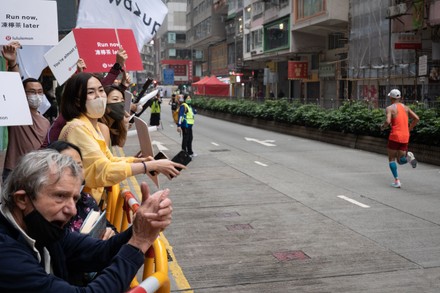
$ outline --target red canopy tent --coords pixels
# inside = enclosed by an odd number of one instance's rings
[[[195,94],[203,95],[224,96],[229,96],[229,85],[220,81],[217,77],[213,76],[209,77],[205,77],[201,80],[191,85],[197,88],[197,90]]]
[[[209,79],[209,78],[208,76],[204,76],[202,79],[196,82],[192,83],[192,86],[197,85],[199,85],[204,84],[207,79]]]
[[[206,84],[205,83],[209,78],[208,76],[204,76],[202,79],[196,82],[192,83],[192,87],[195,88],[195,94],[203,94],[203,91],[204,89],[202,85]]]

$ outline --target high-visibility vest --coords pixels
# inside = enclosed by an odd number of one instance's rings
[[[187,124],[192,125],[194,124],[194,114],[192,109],[193,108],[189,106],[185,103],[183,103],[183,104],[187,110],[187,111],[184,117],[186,121]]]
[[[160,113],[161,111],[161,110],[160,106],[159,101],[153,101],[151,107],[151,113]]]

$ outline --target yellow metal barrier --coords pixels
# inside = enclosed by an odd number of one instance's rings
[[[170,283],[168,275],[168,261],[165,246],[162,242],[159,237],[153,244],[154,256],[155,268],[155,272],[149,276],[138,286],[127,292],[132,293],[149,293],[153,292],[164,293],[170,293]],[[145,274],[145,267],[144,272]]]
[[[152,292],[166,293],[170,293],[170,283],[168,275],[168,259],[165,246],[159,237],[153,244],[148,251],[145,258],[143,272],[142,280],[144,280],[140,285],[136,278],[131,283],[130,288],[142,288],[142,284],[147,284],[149,289],[148,293]],[[130,209],[134,214],[139,206],[139,204],[135,196],[129,191],[125,190],[121,193],[119,185],[114,185],[108,193],[107,202],[107,218],[115,227],[120,232],[128,228],[129,223],[128,214]],[[142,291],[132,291],[135,292],[144,292]],[[156,288],[154,291],[150,288]]]

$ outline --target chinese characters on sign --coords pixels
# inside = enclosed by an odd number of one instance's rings
[[[394,46],[395,49],[421,49],[422,47],[422,43],[421,36],[419,35],[403,33],[399,34],[395,43]]]
[[[288,79],[308,79],[308,62],[306,61],[288,61]]]
[[[335,64],[324,62],[323,62],[319,64],[319,76],[320,78],[327,77],[335,77],[335,70],[336,72]]]
[[[169,68],[174,70],[174,75],[177,76],[186,76],[187,72],[186,71],[186,65],[181,65],[175,64],[173,65],[169,65]]]
[[[143,66],[132,30],[128,29],[90,29],[74,29],[73,32],[76,42],[79,55],[84,60],[87,65],[86,72],[107,72],[114,64],[116,55],[120,46],[122,46],[129,56],[125,64],[125,70],[130,71],[137,71],[143,70]]]
[[[2,1],[1,5],[0,22],[0,45],[7,44],[12,41],[19,41],[21,45],[46,45],[50,46],[58,44],[58,34],[57,7],[55,1],[44,1],[22,0],[17,4],[18,1]]]

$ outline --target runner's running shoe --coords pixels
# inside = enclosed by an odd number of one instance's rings
[[[394,180],[396,181],[390,185],[395,188],[400,188],[401,186],[400,180],[396,179],[398,180]]]
[[[413,153],[408,151],[407,154],[407,159],[410,163],[413,168],[416,168],[417,167],[417,163],[418,163]]]

